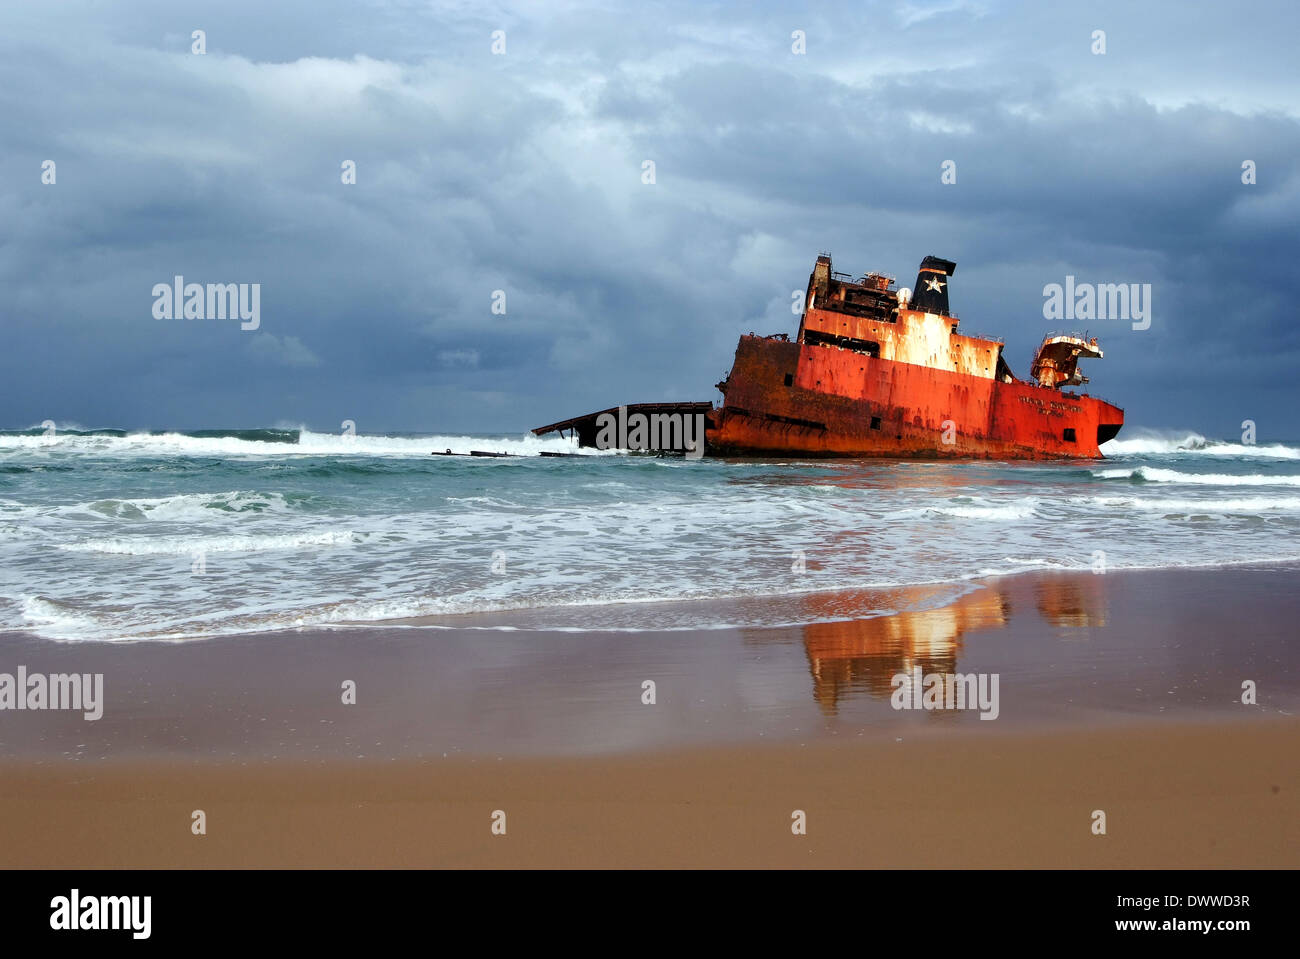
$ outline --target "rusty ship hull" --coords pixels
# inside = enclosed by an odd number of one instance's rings
[[[918,458],[1100,458],[1099,445],[1118,433],[1124,411],[1099,399],[1071,395],[1025,382],[1006,383],[970,374],[883,359],[831,347],[748,336],[741,339],[726,387],[726,403],[708,415],[706,452],[721,456],[872,456]]]
[[[829,254],[819,255],[810,276],[797,335],[741,336],[731,370],[718,386],[724,404],[675,404],[705,409],[705,454],[716,456],[752,456],[1037,459],[1101,458],[1100,445],[1117,435],[1124,422],[1123,410],[1101,399],[1067,389],[1089,382],[1078,369],[1079,361],[1103,356],[1096,339],[1075,333],[1047,334],[1034,356],[1028,380],[1017,379],[1004,357],[1002,339],[961,333],[959,319],[949,311],[948,284],[957,264],[929,255],[921,263],[915,291],[893,289],[893,278],[872,273],[858,279],[833,271]],[[534,430],[537,434],[571,429],[582,445],[594,445],[596,413]],[[643,404],[650,413],[665,412],[674,404]]]

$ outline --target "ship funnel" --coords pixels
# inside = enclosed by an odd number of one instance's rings
[[[933,256],[926,256],[921,263],[915,287],[909,306],[915,310],[942,315],[949,315],[948,279],[955,271],[956,263]]]

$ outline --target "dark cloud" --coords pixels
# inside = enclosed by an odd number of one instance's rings
[[[133,427],[358,423],[360,430],[514,430],[622,401],[711,398],[741,332],[793,330],[789,292],[802,287],[817,251],[832,250],[840,270],[889,272],[907,286],[928,252],[957,260],[952,302],[969,330],[1005,336],[1018,373],[1044,330],[1042,286],[1065,279],[1152,284],[1155,321],[1142,333],[1117,320],[1093,322],[1108,357],[1090,369],[1097,392],[1127,408],[1130,422],[1230,434],[1249,416],[1266,436],[1288,437],[1300,340],[1294,322],[1300,153],[1288,41],[1300,16],[1284,4],[1209,15],[1174,4],[1054,9],[959,2],[791,7],[780,6],[358,3],[297,4],[14,5],[0,14],[0,213],[7,227],[0,241],[0,421],[11,427],[52,419]],[[151,288],[179,274],[194,282],[261,283],[262,327],[242,333],[236,320],[153,320]],[[190,54],[191,29],[207,30],[207,55]],[[1107,55],[1090,54],[1092,30],[1107,31]],[[507,55],[491,55],[491,31],[506,30]],[[1258,164],[1257,185],[1239,181],[1245,159]],[[57,162],[57,185],[39,181],[45,159]],[[942,161],[956,162],[957,184],[940,183]],[[357,185],[340,183],[343,161],[356,162]],[[791,53],[792,31],[805,31],[807,55]],[[656,183],[642,183],[643,161],[655,162]],[[492,312],[495,290],[506,292],[506,314]]]

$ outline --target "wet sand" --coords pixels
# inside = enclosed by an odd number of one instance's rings
[[[909,739],[703,750],[598,758],[300,763],[241,765],[112,764],[94,768],[50,767],[5,769],[0,840],[5,865],[28,867],[1017,867],[1296,867],[1300,842],[1300,774],[1295,756],[1300,723],[1235,721],[1219,726],[1177,726],[1001,735],[972,732]],[[207,835],[191,835],[191,814],[197,808],[207,815]],[[793,811],[806,813],[807,835],[792,834]],[[1092,834],[1093,813],[1106,813],[1106,835]],[[492,815],[504,811],[506,835],[492,835]]]
[[[520,613],[505,632],[462,617],[447,627],[315,630],[174,644],[58,644],[19,634],[0,635],[0,671],[104,672],[105,716],[94,723],[67,712],[0,711],[0,866],[1056,866],[1300,866],[1300,734],[1296,628],[1300,607],[1293,569],[1242,568],[1019,577],[994,581],[944,606],[932,590],[888,597],[889,617],[768,629],[564,634],[538,628]],[[999,674],[998,719],[984,722],[976,710],[894,710],[890,677],[912,669]],[[836,597],[799,598],[806,621],[834,615]],[[791,835],[791,812],[807,812],[808,835]],[[208,814],[207,836],[189,832],[194,809]],[[492,811],[506,812],[507,835],[491,835]],[[1091,834],[1095,809],[1107,813],[1107,835]],[[1258,685],[1258,704],[1241,703],[1244,681]],[[356,682],[356,705],[342,703],[343,682]],[[654,704],[642,702],[646,680],[656,683]]]

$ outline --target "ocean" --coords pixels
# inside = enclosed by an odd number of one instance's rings
[[[974,589],[976,581],[1031,570],[1107,570],[1300,562],[1300,445],[1220,442],[1197,435],[1134,431],[1104,446],[1105,461],[1058,463],[690,460],[609,454],[540,458],[539,451],[576,452],[567,440],[516,436],[336,435],[303,429],[145,433],[69,430],[46,436],[40,428],[0,433],[0,630],[21,630],[59,641],[176,641],[306,627],[363,628],[397,623],[603,631],[776,626],[815,618],[842,619],[890,612],[869,597],[897,587],[933,585],[949,598]],[[522,453],[509,459],[430,456],[445,449]]]

